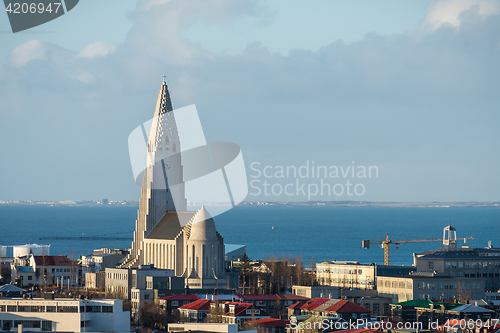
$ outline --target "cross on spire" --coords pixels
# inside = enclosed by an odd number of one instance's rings
[[[166,75],[161,76],[163,77],[163,81],[165,84],[166,80]]]

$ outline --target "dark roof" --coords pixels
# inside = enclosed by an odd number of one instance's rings
[[[60,255],[56,255],[58,256],[34,256],[35,261],[36,265],[41,266],[69,266],[76,265],[78,264],[74,261],[73,261],[66,256]]]
[[[296,295],[294,294],[280,294],[279,297],[283,300],[288,300],[305,301],[310,300],[310,298]]]
[[[210,304],[215,302],[208,299],[199,299],[197,300],[187,304],[180,307],[180,309],[199,310],[209,310],[210,308]]]
[[[427,251],[420,253],[418,259],[473,259],[489,257],[500,257],[500,248],[458,248],[451,251],[433,250]]]
[[[25,290],[13,285],[9,284],[5,284],[5,285],[0,286],[0,292],[8,292],[13,293],[11,292],[18,293],[24,293],[25,291]]]
[[[183,212],[169,211],[164,215],[160,221],[146,237],[148,239],[166,239],[173,240],[179,233],[182,229],[181,224],[186,225],[189,220],[197,213],[195,212]]]
[[[328,312],[343,313],[368,313],[372,312],[368,309],[347,300],[342,300],[332,305],[326,309],[324,310]]]
[[[265,300],[276,301],[280,300],[280,297],[276,294],[269,294],[259,295],[251,294],[247,294],[245,295],[238,295],[239,298],[244,301],[263,301]]]
[[[172,301],[173,300],[189,300],[194,301],[199,299],[199,297],[195,294],[178,294],[180,295],[175,295],[167,296],[159,298],[159,299]]]

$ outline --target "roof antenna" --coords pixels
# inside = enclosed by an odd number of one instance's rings
[[[166,75],[161,76],[163,77],[163,83],[166,83]]]

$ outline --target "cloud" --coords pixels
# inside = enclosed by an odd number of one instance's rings
[[[432,0],[426,7],[426,15],[422,24],[422,29],[427,32],[431,32],[436,30],[442,26],[451,26],[455,28],[459,27],[462,20],[461,16],[464,12],[472,10],[478,15],[483,18],[499,13],[500,9],[500,4],[498,0]]]
[[[116,48],[116,45],[106,42],[102,41],[98,41],[98,42],[90,44],[84,47],[81,52],[77,54],[77,58],[90,58],[90,59],[98,57],[104,57],[115,52]]]
[[[40,40],[31,39],[14,48],[11,53],[9,59],[10,63],[15,67],[21,67],[25,65],[30,61],[38,59],[43,60],[45,56],[45,53],[47,48]]]
[[[102,42],[88,45],[78,54],[36,41],[29,41],[14,48],[0,78],[0,98],[4,117],[27,128],[15,146],[29,147],[35,140],[40,147],[52,147],[31,158],[43,161],[37,170],[47,179],[58,179],[60,170],[70,170],[82,180],[72,179],[70,173],[60,185],[54,183],[51,191],[67,197],[90,198],[103,196],[99,191],[106,191],[108,197],[137,199],[137,192],[128,161],[126,142],[129,131],[151,117],[162,74],[166,74],[175,108],[196,103],[209,141],[229,141],[239,143],[249,160],[292,165],[315,159],[318,164],[340,164],[344,161],[380,165],[381,175],[390,171],[393,183],[384,182],[385,187],[367,200],[427,200],[438,188],[428,179],[442,179],[439,186],[449,191],[440,198],[479,199],[499,194],[493,183],[500,181],[497,171],[484,170],[485,165],[498,165],[500,159],[492,153],[498,140],[498,78],[500,74],[500,16],[484,6],[457,6],[452,17],[458,18],[459,29],[434,28],[419,38],[405,34],[382,36],[372,33],[354,44],[335,41],[315,52],[297,49],[286,55],[273,53],[262,43],[250,44],[242,53],[233,55],[215,55],[183,37],[182,32],[197,21],[235,20],[244,15],[259,15],[263,8],[246,1],[143,1],[131,18],[136,22],[124,43],[114,48]],[[23,192],[38,181],[35,174],[6,165],[0,171],[12,175],[3,189],[35,200],[37,195]],[[431,26],[444,27],[450,20],[442,10],[453,2],[435,1],[429,5],[425,23],[442,22]],[[1,135],[18,137],[18,126],[7,127],[8,121],[3,121]],[[57,141],[56,134],[49,141],[47,133],[59,133],[63,129],[63,135],[71,140]],[[452,166],[461,166],[454,177],[444,174]],[[463,184],[459,178],[468,179],[472,173],[476,176],[474,184]],[[38,191],[47,199],[55,198],[41,186]],[[484,188],[483,197],[475,196],[474,188]],[[30,165],[30,160],[20,158],[19,164]],[[68,151],[68,156],[60,159],[60,150]],[[479,19],[464,19],[467,13]],[[57,168],[48,164],[58,160]],[[405,169],[393,165],[412,166]],[[425,164],[425,172],[418,171]]]

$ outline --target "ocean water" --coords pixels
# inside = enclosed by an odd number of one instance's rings
[[[216,226],[226,243],[246,245],[250,259],[260,259],[266,254],[281,255],[285,254],[302,255],[305,264],[309,265],[312,255],[317,263],[326,260],[356,260],[362,263],[383,263],[383,251],[380,245],[372,245],[370,249],[362,249],[362,239],[383,240],[388,233],[391,240],[426,238],[441,238],[444,227],[450,223],[456,228],[458,237],[473,236],[475,241],[467,241],[467,246],[486,247],[490,239],[494,247],[500,247],[500,209],[491,207],[408,208],[373,207],[240,206],[215,217]],[[92,240],[78,241],[61,240],[41,241],[40,237],[71,236],[106,236],[133,237],[138,206],[66,206],[0,205],[0,245],[23,245],[28,243],[51,244],[50,254],[70,255],[74,252],[76,258],[83,254],[90,254],[93,249],[104,247],[126,248],[131,246],[131,241],[125,240],[96,241]],[[441,243],[433,242],[390,245],[390,263],[397,265],[412,265],[412,254],[440,247]]]

